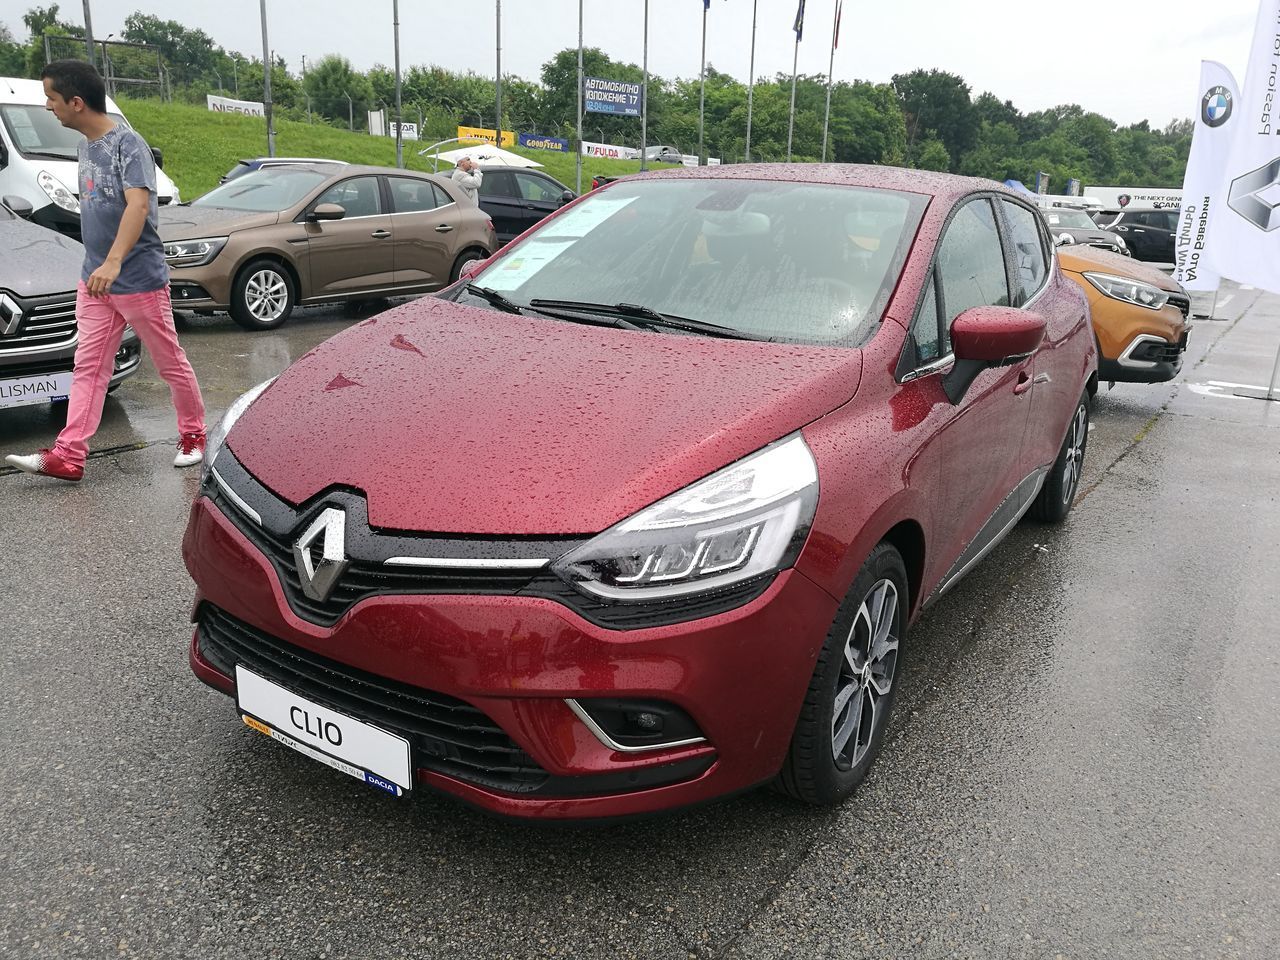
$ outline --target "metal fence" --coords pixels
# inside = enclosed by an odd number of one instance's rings
[[[109,96],[114,97],[120,92],[133,96],[159,97],[167,101],[172,99],[171,80],[160,49],[154,45],[111,40],[94,42],[94,64],[103,75]],[[61,59],[89,60],[86,44],[83,38],[45,35],[44,42],[46,63]]]

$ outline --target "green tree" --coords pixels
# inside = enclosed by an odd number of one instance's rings
[[[0,76],[8,76],[15,77],[20,76],[24,73],[25,61],[25,51],[23,45],[19,44],[6,24],[0,23]]]
[[[894,75],[891,83],[901,99],[903,112],[906,118],[908,147],[911,151],[920,141],[935,137],[944,145],[950,157],[957,159],[975,145],[980,127],[970,96],[970,88],[961,77],[944,71],[918,69],[909,73]],[[915,155],[923,157],[923,144]]]
[[[918,157],[914,166],[920,169],[943,172],[950,170],[951,166],[951,158],[944,143],[936,139],[928,139],[919,145]]]
[[[373,87],[366,76],[354,70],[346,58],[335,53],[323,57],[311,66],[302,84],[304,92],[310,97],[312,110],[340,126],[346,127],[351,116],[364,118],[374,100]]]
[[[122,36],[126,41],[151,45],[158,48],[164,59],[172,84],[184,84],[208,78],[213,70],[217,70],[226,54],[203,30],[188,28],[175,20],[163,20],[155,16],[136,12],[126,17]]]

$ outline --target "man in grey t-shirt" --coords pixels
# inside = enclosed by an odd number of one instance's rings
[[[115,122],[106,112],[105,84],[93,66],[80,60],[59,60],[46,65],[42,73],[48,108],[63,125],[84,135],[87,141],[79,145],[79,197],[85,257],[76,303],[78,337],[66,424],[53,447],[28,456],[9,455],[5,460],[26,472],[75,481],[82,479],[90,439],[100,423],[115,356],[126,325],[132,326],[170,387],[180,433],[174,466],[183,467],[201,462],[205,445],[204,407],[195,376],[176,335],[169,295],[169,274],[157,228],[158,220],[154,161],[149,147],[136,132]]]

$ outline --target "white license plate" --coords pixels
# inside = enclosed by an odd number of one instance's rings
[[[65,398],[69,395],[73,376],[71,371],[61,373],[6,379],[0,379],[0,409],[26,405],[46,403],[52,400]]]
[[[244,723],[303,754],[397,796],[412,786],[409,742],[403,738],[308,700],[238,665],[236,669],[237,702]]]

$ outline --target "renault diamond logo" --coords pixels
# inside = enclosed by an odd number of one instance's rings
[[[349,563],[345,553],[345,513],[338,508],[328,507],[317,517],[295,543],[293,550],[296,567],[304,593],[310,598],[319,601],[326,601]],[[319,557],[313,548],[319,546]]]
[[[0,336],[10,336],[17,332],[22,319],[22,312],[18,304],[7,295],[0,293]]]
[[[1275,189],[1280,178],[1280,158],[1276,158],[1266,165],[1232,181],[1227,204],[1231,209],[1263,231],[1270,232],[1280,227],[1280,190]]]

